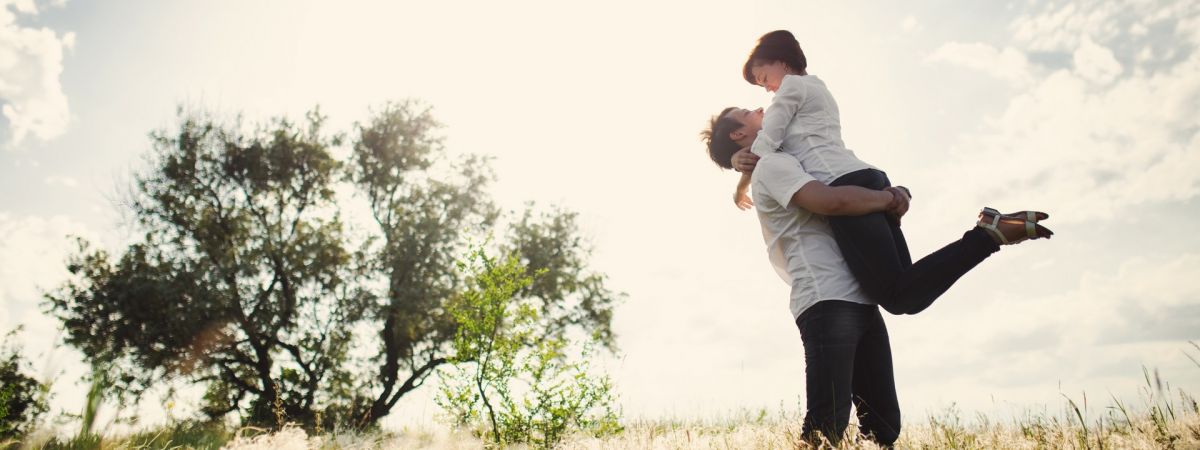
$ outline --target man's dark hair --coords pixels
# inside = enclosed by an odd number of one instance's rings
[[[730,112],[736,109],[736,107],[728,107],[712,118],[709,127],[701,131],[701,138],[706,144],[710,158],[718,166],[725,169],[733,169],[731,159],[733,154],[740,150],[740,146],[729,137],[731,133],[742,127],[740,122],[729,116]]]
[[[793,34],[785,30],[777,30],[763,35],[743,66],[743,78],[752,85],[757,85],[752,72],[752,67],[777,61],[782,62],[794,71],[801,72],[806,70],[807,62],[803,51]]]

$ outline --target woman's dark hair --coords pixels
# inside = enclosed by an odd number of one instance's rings
[[[752,85],[757,85],[752,72],[752,67],[777,61],[782,62],[794,71],[799,72],[805,71],[807,66],[806,58],[797,40],[788,30],[777,30],[764,35],[759,39],[758,43],[749,56],[743,68],[743,78]]]
[[[713,162],[722,168],[733,169],[731,159],[733,154],[740,150],[740,146],[731,139],[730,134],[743,126],[740,122],[727,115],[737,107],[728,107],[712,118],[709,127],[701,132],[701,138],[706,144],[709,155]]]

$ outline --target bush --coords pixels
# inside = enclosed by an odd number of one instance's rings
[[[0,349],[0,439],[16,438],[30,431],[37,419],[48,410],[46,403],[47,388],[39,381],[25,374],[24,370],[28,369],[28,362],[24,359],[11,340],[19,330],[19,328],[6,336]]]
[[[574,348],[566,333],[544,326],[541,312],[533,303],[520,301],[518,291],[532,283],[539,273],[530,274],[515,256],[499,262],[490,258],[481,250],[475,250],[459,269],[471,272],[472,287],[450,305],[448,310],[458,324],[452,369],[445,372],[438,402],[459,426],[483,425],[490,441],[498,447],[515,442],[549,449],[573,431],[600,436],[619,431],[618,416],[614,410],[610,379],[589,374],[587,361],[596,338],[586,339],[580,359],[568,358],[568,350]]]

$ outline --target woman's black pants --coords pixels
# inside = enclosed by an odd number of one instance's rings
[[[866,294],[891,314],[915,314],[923,311],[962,276],[1000,248],[983,229],[976,227],[964,233],[963,237],[913,263],[903,233],[898,225],[889,219],[885,213],[879,212],[858,216],[829,216],[828,220],[847,265]],[[875,190],[881,190],[891,185],[885,173],[874,169],[864,169],[844,175],[833,182],[831,186],[853,185]]]

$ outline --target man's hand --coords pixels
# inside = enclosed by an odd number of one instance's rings
[[[887,187],[885,190],[892,193],[894,197],[888,208],[885,212],[890,220],[897,226],[900,226],[901,219],[907,212],[909,208],[911,198],[905,189],[898,187]]]
[[[752,172],[756,165],[759,157],[750,152],[750,147],[745,147],[732,155],[731,163],[735,171],[746,173]]]

